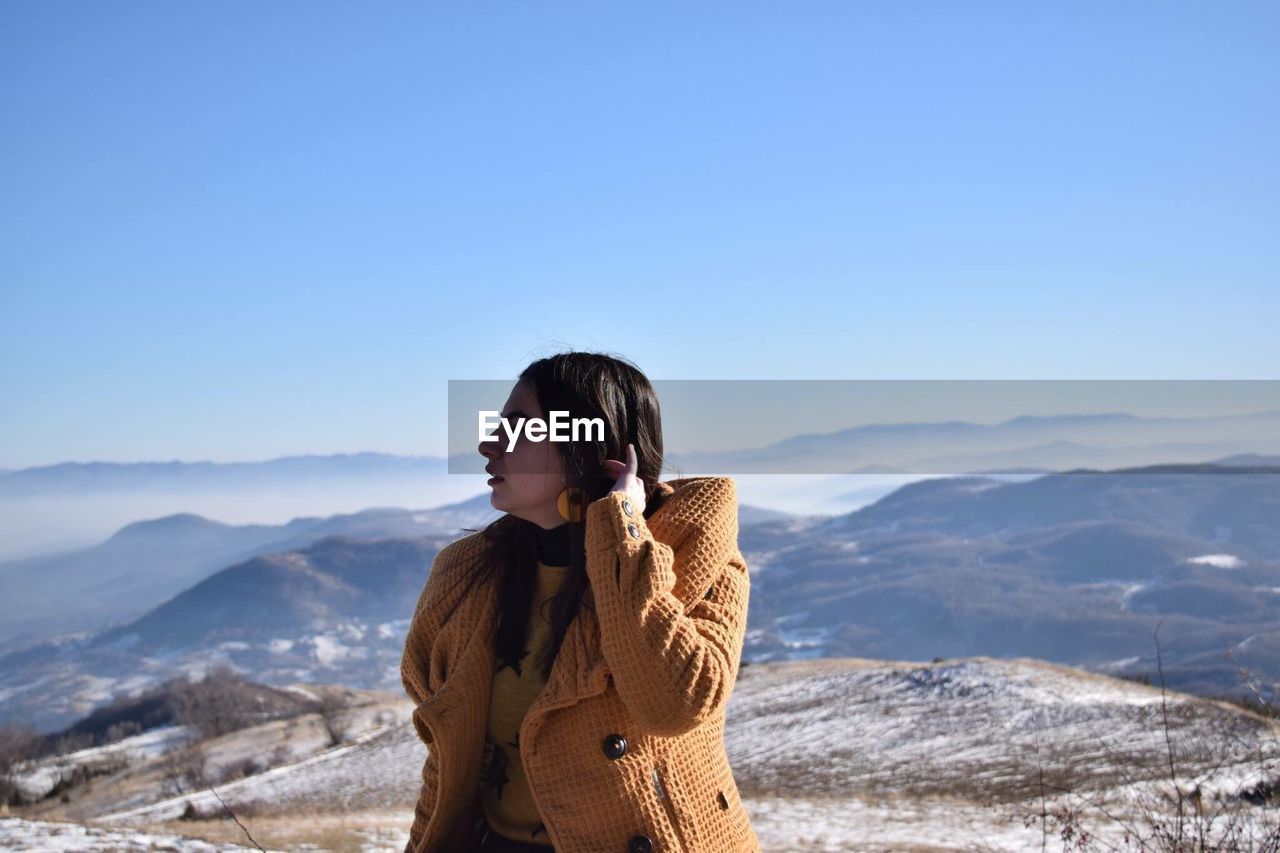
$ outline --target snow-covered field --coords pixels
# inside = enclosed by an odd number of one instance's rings
[[[1198,784],[1204,808],[1231,808],[1255,833],[1278,832],[1275,802],[1267,812],[1233,796],[1260,781],[1280,781],[1280,726],[1232,705],[1202,699],[1030,659],[965,658],[929,664],[855,659],[797,661],[743,666],[730,703],[725,741],[744,802],[765,850],[1039,850],[1045,831],[1053,848],[1057,829],[1022,819],[1058,802],[1085,809],[1088,830],[1118,842],[1126,821],[1141,829],[1143,809],[1157,802],[1171,754],[1184,790]],[[320,849],[403,850],[426,752],[410,723],[411,704],[399,696],[365,693],[382,699],[352,711],[350,740],[330,749],[315,726],[302,721],[290,729],[277,723],[223,736],[208,745],[210,754],[233,758],[253,749],[264,755],[287,743],[292,758],[280,766],[240,779],[178,796],[167,796],[142,744],[115,746],[144,765],[93,780],[92,791],[72,790],[69,803],[47,802],[22,810],[23,818],[74,818],[123,833],[189,834],[232,843],[247,843],[235,822],[215,819],[225,800],[263,846],[291,850]],[[25,832],[39,839],[52,830],[12,821],[0,824],[0,848],[69,849],[56,840],[23,848]],[[179,821],[188,804],[211,820]],[[94,847],[86,836],[77,849],[135,849]]]
[[[80,851],[187,851],[191,853],[220,853],[258,849],[229,843],[215,843],[180,835],[151,833],[125,829],[107,829],[66,822],[27,820],[10,817],[0,817],[0,849],[8,851],[38,851],[42,853],[54,853]]]

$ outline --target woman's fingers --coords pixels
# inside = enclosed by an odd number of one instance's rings
[[[617,481],[614,486],[612,491],[620,491],[628,493],[643,509],[644,501],[644,484],[638,477],[638,455],[632,443],[628,443],[626,447],[626,463],[616,460],[607,460],[603,463],[605,472],[610,476],[615,477]]]
[[[638,458],[633,444],[628,442],[626,452],[626,462],[607,458],[603,463],[603,467],[608,474],[615,477],[620,477],[627,473],[635,477],[638,472]]]

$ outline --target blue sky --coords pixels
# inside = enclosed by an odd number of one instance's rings
[[[0,468],[94,460],[253,460],[300,453],[444,451],[446,380],[513,377],[529,360],[567,347],[610,351],[632,359],[653,378],[1274,378],[1280,355],[1278,130],[1280,6],[1273,3],[847,3],[5,3],[0,10]]]

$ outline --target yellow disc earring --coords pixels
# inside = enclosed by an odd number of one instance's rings
[[[560,516],[569,522],[577,522],[582,520],[585,511],[586,495],[585,491],[582,487],[572,486],[564,489],[558,496],[557,505]]]

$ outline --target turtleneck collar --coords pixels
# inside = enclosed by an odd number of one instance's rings
[[[543,528],[539,525],[535,525],[536,535],[536,547],[537,559],[546,565],[553,566],[567,567],[569,562],[569,533],[570,525],[566,522],[548,530]]]

